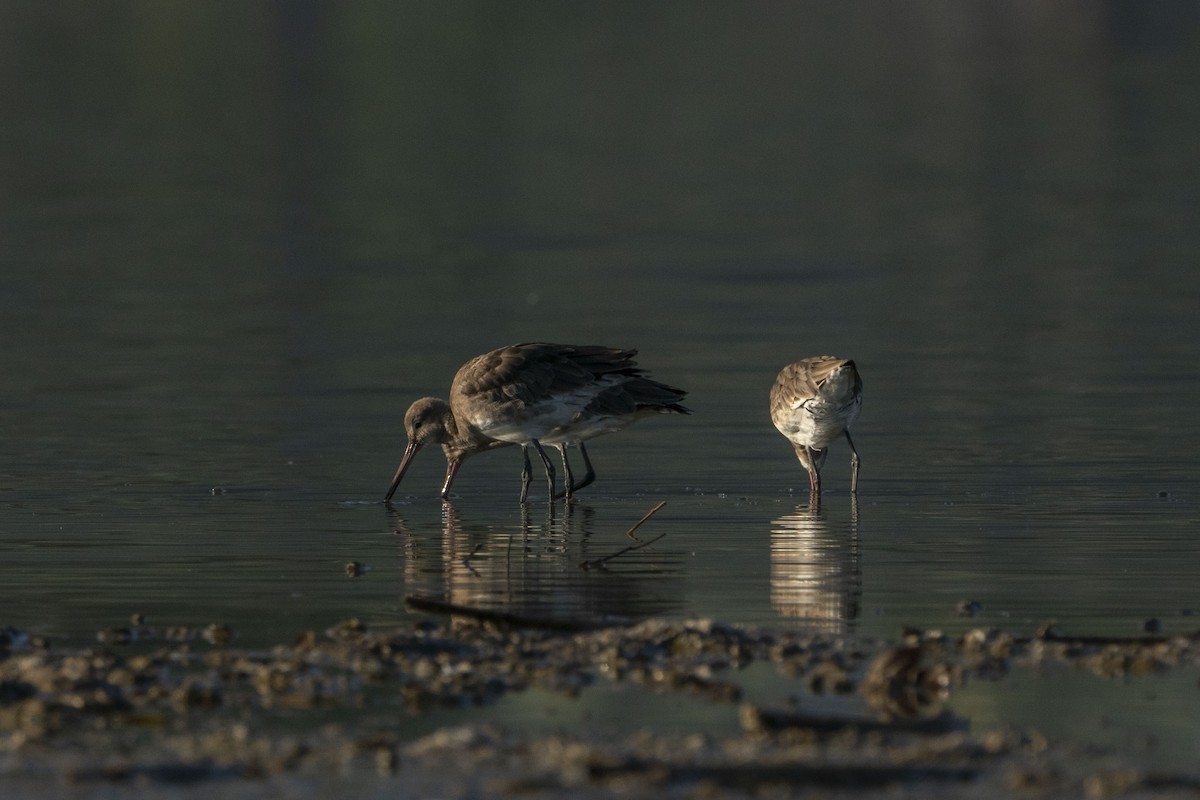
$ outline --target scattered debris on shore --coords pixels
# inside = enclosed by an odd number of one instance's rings
[[[1014,790],[1107,797],[1138,791],[1160,797],[1200,790],[1199,775],[1151,775],[1054,747],[1035,731],[969,731],[969,723],[946,712],[944,702],[966,679],[1000,680],[1011,671],[1059,662],[1111,679],[1200,665],[1200,636],[1072,637],[1049,625],[1027,637],[981,627],[957,637],[910,629],[892,642],[766,630],[707,621],[544,620],[411,598],[412,607],[444,615],[400,629],[374,630],[353,619],[263,651],[238,648],[228,626],[155,629],[138,615],[128,625],[99,632],[95,647],[64,652],[13,627],[0,629],[0,785],[13,780],[54,794],[53,774],[70,786],[129,781],[192,786],[302,775],[317,783],[349,774],[365,774],[442,795],[603,796],[755,796],[771,787],[800,794],[806,787],[855,794],[1000,796]],[[616,740],[585,732],[533,737],[478,723],[446,728],[407,742],[381,725],[330,724],[321,711],[471,709],[533,686],[575,697],[600,680],[619,682],[737,708],[741,734],[669,736],[646,732]],[[738,679],[740,669],[767,662],[809,694],[857,695],[870,713],[842,716],[748,703]]]

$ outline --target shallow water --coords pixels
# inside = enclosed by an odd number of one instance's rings
[[[224,8],[9,6],[0,11],[0,89],[13,98],[0,143],[0,360],[5,458],[0,463],[4,622],[77,643],[139,611],[159,625],[229,622],[244,645],[267,644],[353,616],[379,626],[411,620],[406,594],[550,617],[702,617],[889,637],[906,625],[954,631],[983,624],[1027,633],[1050,619],[1071,632],[1136,636],[1151,617],[1169,634],[1197,629],[1199,381],[1194,315],[1199,304],[1195,79],[1200,75],[1200,21],[1191,4],[1009,7],[769,7],[665,5],[501,11],[246,5]],[[693,417],[652,419],[590,447],[599,476],[572,507],[549,508],[537,482],[527,509],[517,506],[519,453],[503,449],[466,463],[452,507],[440,504],[441,455],[422,453],[390,511],[379,502],[403,449],[402,412],[416,396],[445,393],[455,369],[473,354],[522,339],[635,346],[656,378],[687,388]],[[865,404],[854,435],[864,465],[857,503],[848,495],[849,455],[840,442],[830,452],[821,507],[809,507],[805,474],[767,417],[767,388],[784,363],[823,352],[856,358],[865,383]],[[631,545],[624,531],[660,501],[667,504],[637,535],[656,542],[591,570],[579,565]],[[1198,734],[1168,702],[1154,718]],[[973,619],[955,611],[964,599],[982,605]],[[1173,683],[1160,696],[1191,695]]]

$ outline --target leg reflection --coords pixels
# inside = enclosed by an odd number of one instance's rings
[[[810,499],[810,503],[798,505],[793,513],[772,521],[770,545],[770,597],[776,613],[820,632],[841,633],[853,631],[860,613],[862,586],[856,507],[852,506],[850,520],[839,524],[831,523],[821,509],[819,499]]]

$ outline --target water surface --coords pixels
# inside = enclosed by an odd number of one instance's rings
[[[1191,4],[817,6],[665,3],[649,6],[400,7],[248,4],[168,7],[70,4],[0,9],[0,89],[9,99],[0,144],[0,419],[5,441],[0,473],[3,621],[74,643],[140,612],[159,625],[228,622],[250,647],[286,640],[353,615],[378,626],[412,621],[406,594],[555,617],[710,616],[737,622],[889,637],[905,625],[956,631],[985,624],[1027,633],[1049,620],[1072,632],[1136,636],[1153,617],[1170,633],[1196,630],[1200,374],[1194,315],[1199,305],[1195,80],[1200,76],[1200,22]],[[570,508],[549,509],[537,482],[528,508],[517,506],[519,454],[504,449],[467,462],[451,507],[436,499],[444,464],[437,452],[423,452],[390,510],[379,503],[403,448],[402,412],[416,396],[444,394],[458,365],[490,348],[528,339],[635,346],[656,378],[688,388],[693,417],[648,420],[591,448],[600,479]],[[864,464],[857,503],[848,495],[848,452],[833,445],[820,507],[809,505],[806,476],[767,418],[767,388],[784,363],[823,352],[856,358],[866,386],[855,436]],[[1165,684],[1149,721],[1196,735],[1182,717],[1195,688]],[[588,571],[579,564],[627,547],[626,529],[660,501],[668,503],[638,534],[662,540]],[[974,619],[956,614],[962,600],[982,605]]]

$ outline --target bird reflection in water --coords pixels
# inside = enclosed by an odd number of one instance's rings
[[[598,524],[595,508],[576,502],[540,515],[523,506],[516,524],[466,518],[454,504],[444,503],[441,512],[441,530],[423,532],[392,510],[392,526],[399,536],[406,595],[416,595],[459,606],[507,614],[553,625],[629,620],[672,611],[681,604],[681,556],[659,548],[619,559],[610,570],[583,570],[580,562],[621,549],[627,542],[621,522]]]
[[[773,608],[781,617],[794,620],[817,632],[845,633],[854,631],[860,613],[862,593],[857,498],[851,497],[850,518],[832,522],[822,508],[819,499],[798,505],[793,513],[782,516],[772,522],[770,545],[770,595]]]

